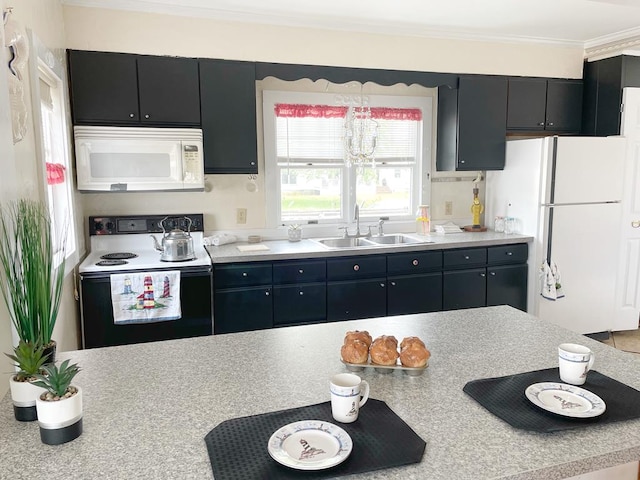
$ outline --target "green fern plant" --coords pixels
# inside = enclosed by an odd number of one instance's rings
[[[80,370],[78,364],[69,364],[69,360],[65,360],[59,367],[54,364],[47,364],[42,367],[43,373],[34,375],[37,380],[32,383],[35,385],[44,388],[55,397],[62,398],[67,392],[73,379]]]
[[[13,354],[4,354],[16,363],[14,365],[20,369],[15,375],[16,381],[24,382],[42,372],[44,366],[49,356],[44,354],[44,348],[38,343],[20,341],[14,350]]]

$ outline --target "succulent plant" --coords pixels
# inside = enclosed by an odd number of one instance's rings
[[[44,388],[55,397],[62,397],[66,394],[73,379],[80,370],[77,364],[73,364],[69,365],[69,360],[65,360],[59,367],[54,364],[47,364],[42,367],[43,373],[37,374],[35,376],[37,380],[32,383],[35,385]]]
[[[24,381],[41,373],[48,357],[44,355],[44,348],[38,343],[20,341],[14,350],[14,354],[4,354],[14,361],[19,370],[15,376],[17,381]]]

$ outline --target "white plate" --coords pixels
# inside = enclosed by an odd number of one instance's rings
[[[576,386],[562,383],[548,382],[543,382],[531,385],[525,390],[525,394],[528,399],[537,406],[553,413],[565,416],[579,418],[589,418],[601,415],[606,410],[606,404],[600,397],[589,391]]]
[[[272,458],[283,465],[300,470],[320,470],[332,467],[339,464],[348,458],[352,450],[353,443],[349,435],[341,428],[328,422],[316,420],[307,420],[289,424],[276,431],[270,438],[268,444],[268,451]]]

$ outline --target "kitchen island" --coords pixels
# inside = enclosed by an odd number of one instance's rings
[[[84,434],[71,443],[54,447],[41,444],[37,424],[15,422],[9,394],[0,402],[0,478],[79,478],[196,479],[213,478],[204,436],[219,423],[234,418],[329,401],[328,379],[332,374],[346,371],[339,354],[346,330],[367,329],[373,337],[388,333],[400,339],[415,334],[423,339],[433,354],[424,375],[412,377],[398,371],[385,375],[368,368],[360,375],[371,384],[371,397],[385,401],[427,444],[422,463],[357,475],[369,479],[541,479],[559,479],[640,459],[640,419],[549,434],[519,431],[492,415],[461,390],[469,380],[500,376],[557,366],[557,344],[574,341],[590,347],[596,354],[594,369],[635,388],[640,388],[640,358],[555,326],[507,306],[349,321],[60,353],[58,357],[78,362],[82,369],[75,383],[84,390]]]

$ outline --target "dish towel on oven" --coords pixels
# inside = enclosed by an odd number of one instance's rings
[[[541,295],[548,300],[556,300],[565,296],[562,290],[561,277],[560,272],[554,261],[549,262],[545,261],[541,269]]]
[[[171,271],[163,271],[117,274],[110,275],[113,316],[115,324],[125,324],[148,323],[181,319],[180,290],[180,271],[173,270]]]

